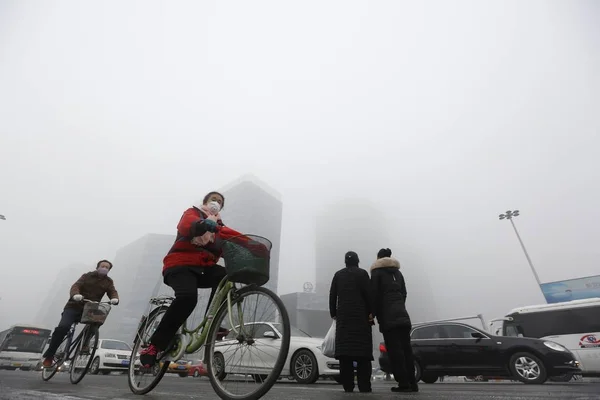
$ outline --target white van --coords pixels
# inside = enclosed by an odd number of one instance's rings
[[[506,336],[520,336],[538,338],[556,342],[568,348],[577,358],[581,365],[583,376],[600,376],[600,298],[591,298],[593,299],[578,300],[561,303],[529,306],[513,309],[503,318],[494,319],[490,323],[490,329],[495,322],[501,322],[501,326],[495,331],[499,334]]]

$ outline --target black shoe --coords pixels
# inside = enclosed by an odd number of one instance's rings
[[[412,392],[419,392],[419,389],[418,384],[415,383],[410,385]]]
[[[410,386],[398,386],[396,387],[392,387],[391,390],[393,392],[413,392],[412,387]]]
[[[367,389],[369,390],[360,390],[360,393],[372,393],[372,389]]]

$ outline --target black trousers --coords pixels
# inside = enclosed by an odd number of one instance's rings
[[[52,334],[49,346],[45,353],[43,354],[43,358],[50,358],[54,356],[58,348],[69,331],[73,323],[80,321],[82,316],[83,310],[79,309],[69,308],[65,308],[61,315],[61,319],[58,325],[54,330]]]
[[[383,333],[385,343],[390,361],[392,372],[396,381],[398,382],[399,386],[407,386],[416,384],[415,376],[414,361],[410,338],[411,327],[401,327]]]
[[[175,293],[175,299],[165,314],[162,320],[151,338],[151,343],[161,350],[165,350],[171,340],[181,326],[192,313],[197,304],[198,298],[198,288],[212,288],[205,313],[207,313],[219,283],[226,275],[226,271],[224,267],[217,265],[208,267],[187,267],[189,266],[175,267],[166,273],[165,278],[165,283],[173,289]]]
[[[343,386],[344,390],[348,392],[353,391],[355,386],[354,381],[354,366],[353,364],[356,360],[356,364],[358,387],[360,392],[371,392],[372,361],[367,358],[360,358],[356,359],[347,357],[340,357],[340,379]]]

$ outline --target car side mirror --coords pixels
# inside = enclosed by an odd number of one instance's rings
[[[277,335],[272,331],[266,331],[263,336],[266,338],[275,339],[277,339]]]
[[[485,338],[485,337],[482,333],[478,332],[472,332],[471,335],[472,338],[478,339],[480,340]]]

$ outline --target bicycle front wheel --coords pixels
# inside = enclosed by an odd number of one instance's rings
[[[218,396],[225,400],[257,400],[268,392],[278,379],[284,367],[289,352],[290,340],[290,323],[288,314],[282,301],[274,292],[262,287],[249,286],[231,292],[232,303],[225,302],[218,310],[208,332],[205,353],[205,359],[211,384]],[[230,330],[226,337],[221,339],[224,329]]]
[[[99,332],[97,326],[87,325],[80,334],[78,340],[77,348],[71,362],[70,371],[70,380],[72,384],[78,384],[83,378],[89,370],[95,355],[99,340]]]

